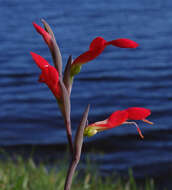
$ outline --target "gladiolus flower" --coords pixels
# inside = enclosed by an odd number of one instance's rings
[[[37,32],[42,35],[42,36],[44,40],[51,49],[52,43],[51,35],[45,30],[40,26],[33,22],[33,25]]]
[[[94,59],[101,54],[104,50],[106,46],[111,45],[116,46],[122,48],[134,48],[138,47],[138,44],[135,42],[129,39],[118,39],[114,40],[107,42],[109,41],[104,40],[104,38],[100,37],[96,37],[91,43],[89,47],[89,50],[85,52],[76,58],[73,62],[71,68],[71,76],[73,76],[79,73],[81,68],[81,65],[86,63]]]
[[[88,51],[82,54],[74,60],[72,64],[74,65],[77,64],[83,64],[94,59],[103,52],[106,46],[111,45],[116,46],[122,48],[134,48],[138,47],[138,44],[135,42],[129,39],[121,39],[113,40],[108,42],[101,37],[96,37],[91,43]]]
[[[47,62],[44,58],[39,55],[35,53],[31,52],[31,55],[33,59],[36,63],[38,67],[42,70],[42,72],[39,78],[39,82],[42,82],[47,84],[47,85],[50,89],[56,98],[59,99],[61,96],[61,92],[59,84],[59,75],[56,69]]]
[[[106,130],[117,127],[123,124],[134,124],[136,127],[139,134],[141,138],[144,138],[139,127],[136,122],[127,120],[141,120],[146,122],[150,124],[154,124],[153,123],[145,119],[147,117],[151,114],[151,111],[149,109],[136,107],[132,107],[122,111],[118,110],[111,114],[110,117],[105,120],[97,122],[94,123],[87,126],[86,127],[84,131],[84,135],[90,137],[94,135],[98,132]]]

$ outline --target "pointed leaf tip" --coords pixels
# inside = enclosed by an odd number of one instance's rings
[[[84,112],[82,116],[82,119],[81,120],[75,136],[74,144],[75,150],[75,154],[76,156],[80,156],[83,142],[84,132],[84,131],[86,124],[88,116],[88,112],[89,112],[90,105],[88,103],[88,105]]]
[[[63,81],[70,96],[72,85],[70,74],[71,67],[72,63],[72,56],[70,55],[67,62],[64,73]]]
[[[46,31],[47,32],[48,32],[55,42],[56,42],[54,34],[50,26],[46,21],[47,20],[41,19],[41,21],[43,24]]]

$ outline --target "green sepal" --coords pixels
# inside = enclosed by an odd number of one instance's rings
[[[79,64],[75,64],[77,65],[73,65],[71,66],[70,77],[73,78],[73,76],[79,73],[81,69],[81,66],[83,65]]]
[[[92,127],[86,127],[84,131],[84,136],[90,137],[95,135],[98,131],[95,129],[93,128],[95,127],[90,126]]]

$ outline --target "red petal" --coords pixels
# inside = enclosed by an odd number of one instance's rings
[[[151,113],[150,109],[143,108],[139,107],[132,107],[125,110],[128,112],[128,119],[133,120],[142,120],[149,116]]]
[[[44,68],[49,66],[50,65],[44,58],[37,54],[33,52],[30,52],[31,55],[33,59],[41,70]]]
[[[117,110],[119,111],[116,111],[110,115],[109,120],[108,118],[108,122],[109,128],[111,128],[116,127],[122,124],[127,120],[128,116],[128,114],[125,110],[123,111]]]
[[[44,78],[44,74],[42,73],[39,77],[38,81],[41,82],[45,83],[46,82]]]
[[[47,32],[40,26],[33,22],[33,25],[38,33],[41,34],[47,44],[50,45],[51,43],[51,35]]]
[[[89,47],[89,50],[95,50],[102,49],[102,52],[106,46],[105,47],[105,43],[108,41],[104,40],[104,38],[100,37],[96,37],[91,43]]]
[[[112,45],[122,48],[135,48],[139,46],[139,44],[129,39],[115,39],[117,40],[113,40],[106,43],[106,45]]]
[[[58,72],[55,67],[54,67],[50,65],[48,68],[50,79],[53,85],[54,83],[56,86],[59,80],[59,76]]]
[[[42,74],[44,78],[45,82],[53,93],[55,97],[59,98],[61,95],[61,93],[59,85],[59,75],[57,69],[50,65],[47,67],[46,67],[42,70]]]
[[[88,62],[96,58],[96,57],[100,54],[95,51],[88,51],[84,53],[79,56],[74,60],[72,64],[83,64]]]
[[[105,43],[107,42],[101,37],[96,37],[91,43],[89,49],[89,51],[87,51],[82,54],[76,58],[73,62],[73,64],[83,64],[88,62],[94,59],[103,52],[103,51],[106,46]]]
[[[39,82],[45,82],[53,93],[56,98],[60,98],[61,94],[61,92],[59,84],[59,75],[56,69],[57,68],[52,67],[54,66],[49,65],[48,67],[44,67],[43,71],[42,69],[41,79],[43,79],[43,80]]]
[[[53,93],[56,98],[60,98],[61,96],[61,92],[59,84],[59,76],[58,72],[55,67],[51,66],[44,58],[39,55],[35,53],[31,52],[31,54],[34,60],[38,66],[42,71],[42,72],[39,78],[39,82],[43,82],[47,84],[50,89]]]

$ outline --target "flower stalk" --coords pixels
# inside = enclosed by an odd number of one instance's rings
[[[52,56],[54,67],[49,64],[44,58],[37,54],[31,52],[33,59],[42,72],[39,78],[39,81],[45,83],[49,87],[56,99],[63,117],[66,128],[66,132],[69,146],[70,150],[70,156],[71,160],[69,166],[65,182],[64,190],[70,190],[71,188],[73,176],[80,160],[82,149],[84,135],[90,137],[94,135],[98,132],[114,128],[123,124],[134,124],[142,139],[143,137],[141,131],[137,124],[134,120],[141,120],[150,124],[153,124],[146,119],[151,113],[149,109],[137,107],[133,107],[123,110],[118,110],[112,113],[107,119],[90,124],[88,124],[88,114],[90,105],[88,105],[83,114],[79,125],[77,129],[74,141],[72,140],[71,117],[71,101],[70,97],[73,83],[74,76],[80,72],[82,65],[88,62],[93,60],[101,54],[108,45],[111,45],[122,48],[134,48],[138,47],[138,44],[132,40],[123,38],[110,41],[106,41],[101,37],[97,37],[90,43],[89,50],[83,53],[72,61],[72,56],[69,56],[63,75],[62,70],[62,58],[59,47],[57,43],[53,32],[51,28],[47,22],[43,19],[41,19],[45,29],[34,23],[33,24],[36,30],[43,38],[45,42],[48,46]]]
[[[64,190],[70,190],[72,182],[72,179],[75,172],[77,166],[80,160],[81,153],[82,149],[83,141],[83,135],[84,131],[87,121],[89,109],[90,106],[88,105],[84,113],[83,114],[82,118],[79,125],[75,136],[74,145],[74,153],[72,157],[72,159],[70,163],[66,178]]]

